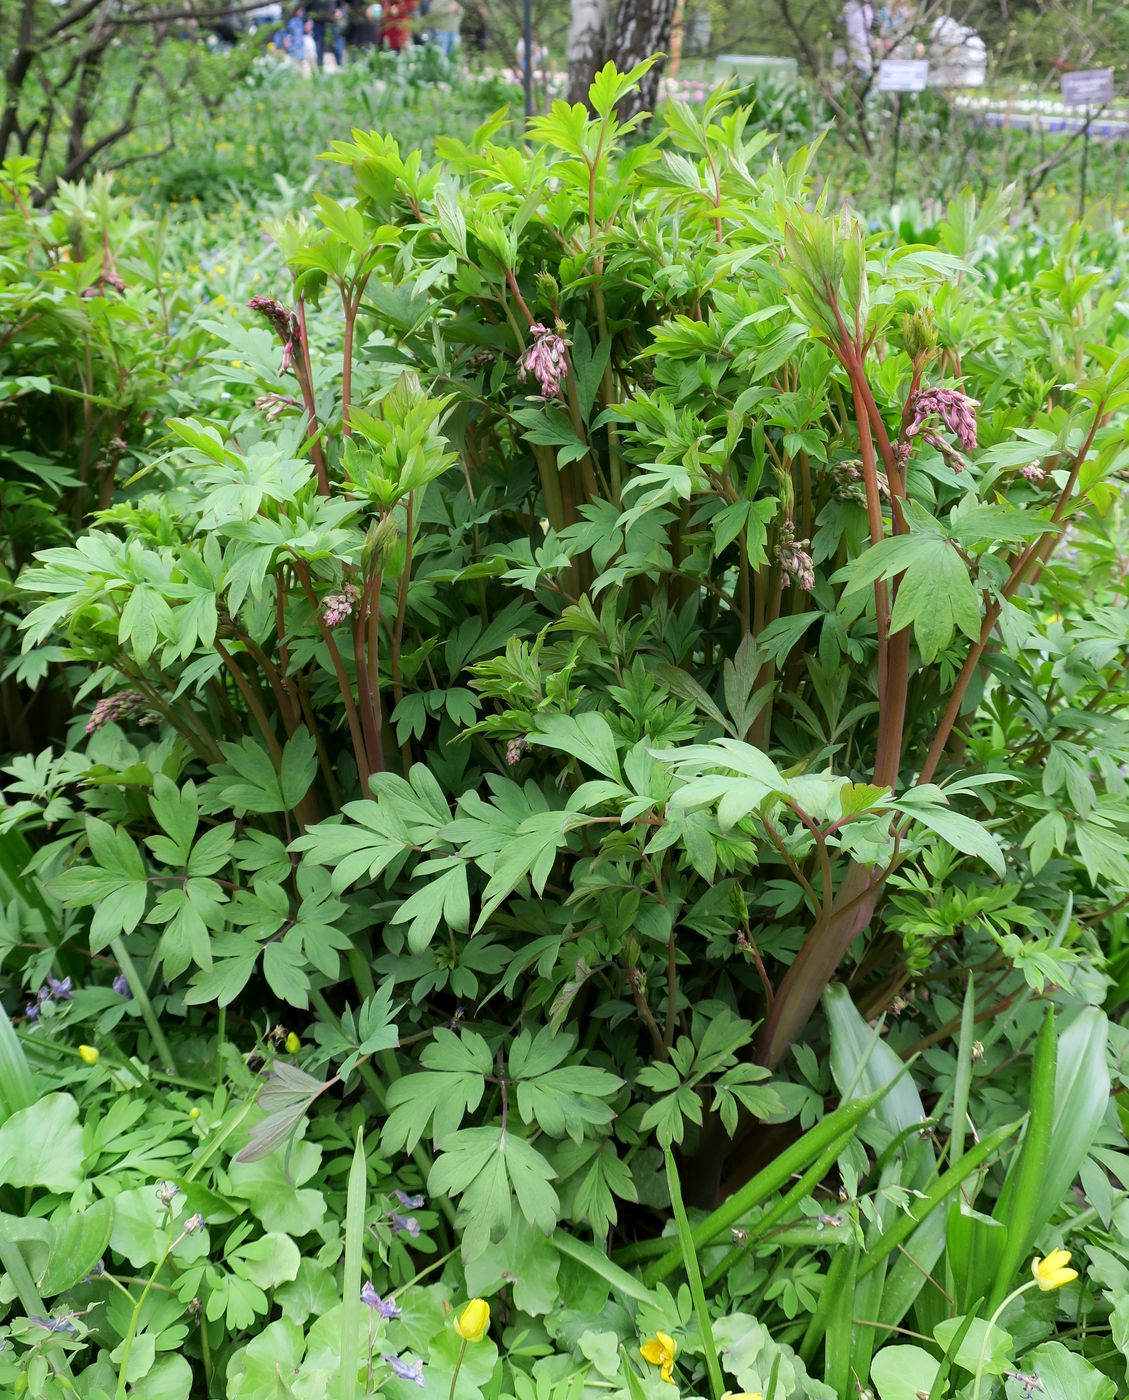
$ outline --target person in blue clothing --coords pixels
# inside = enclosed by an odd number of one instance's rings
[[[331,47],[338,67],[343,66],[345,50],[344,38],[340,25],[342,14],[334,0],[311,0],[308,11],[313,23],[312,30],[318,68],[323,68],[327,43]]]

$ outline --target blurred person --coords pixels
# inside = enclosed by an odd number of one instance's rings
[[[380,6],[364,4],[362,0],[351,0],[346,9],[345,38],[346,47],[350,51],[376,47],[380,41]]]
[[[548,55],[547,49],[538,42],[536,35],[531,35],[531,44],[532,70],[534,74],[546,66]],[[519,77],[524,76],[525,70],[525,46],[524,35],[517,42],[515,49],[515,55],[517,70]]]
[[[312,0],[307,10],[312,23],[312,33],[316,56],[317,68],[323,68],[328,40],[338,68],[344,64],[345,49],[344,40],[340,25],[342,16],[335,0]]]
[[[409,47],[412,41],[411,19],[417,5],[417,0],[387,0],[383,8],[382,20],[383,26],[383,45],[393,52],[399,52]]]
[[[283,17],[283,5],[277,2],[273,3],[267,3],[259,6],[250,12],[250,18],[249,29],[252,34],[263,28],[274,28],[281,25]]]
[[[876,19],[874,7],[865,0],[849,0],[844,7],[843,14],[851,63],[860,73],[870,73],[874,64],[874,58],[872,34]]]
[[[446,57],[451,58],[459,44],[463,10],[460,0],[432,0],[428,16],[434,28],[434,40]]]

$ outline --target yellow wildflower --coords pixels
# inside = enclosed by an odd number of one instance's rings
[[[97,1048],[87,1045],[80,1045],[78,1048],[78,1053],[83,1062],[88,1066],[93,1066],[97,1064],[100,1058],[100,1053]]]
[[[194,1121],[199,1119],[201,1115],[201,1110],[195,1106],[189,1110],[189,1117]]]
[[[285,1045],[286,1052],[292,1055],[297,1054],[301,1046],[300,1039],[296,1033],[292,1031],[286,1036]]]
[[[226,297],[222,294],[218,294],[213,300],[215,307],[223,307],[226,303]]]
[[[467,1343],[476,1343],[482,1340],[488,1329],[490,1318],[490,1308],[488,1302],[480,1298],[476,1298],[469,1301],[454,1324],[456,1333]]]
[[[1051,1251],[1045,1258],[1037,1258],[1032,1261],[1032,1275],[1041,1291],[1052,1291],[1066,1285],[1078,1278],[1078,1271],[1068,1267],[1072,1253],[1061,1249]]]
[[[737,1393],[726,1391],[723,1395],[722,1400],[763,1400],[763,1395],[761,1392],[751,1393]]]
[[[673,1337],[662,1331],[657,1331],[655,1337],[644,1342],[640,1349],[640,1353],[645,1361],[660,1368],[661,1379],[668,1383],[673,1383],[673,1365],[677,1347]]]

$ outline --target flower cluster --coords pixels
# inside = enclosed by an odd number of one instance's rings
[[[533,343],[521,356],[518,363],[519,378],[523,383],[530,374],[537,380],[541,390],[540,398],[545,401],[557,396],[568,368],[566,350],[568,343],[561,335],[538,322],[530,327]]]
[[[262,314],[268,319],[283,346],[283,358],[279,372],[280,376],[286,373],[293,361],[295,350],[301,343],[301,327],[297,316],[276,299],[260,295],[251,298],[247,304],[249,308]]]
[[[360,597],[359,589],[354,584],[346,583],[340,593],[328,595],[323,601],[322,614],[323,620],[328,627],[335,627],[351,616]]]
[[[834,485],[834,493],[838,499],[866,505],[865,481],[862,462],[858,458],[837,462],[831,466],[831,474]],[[890,495],[888,479],[884,472],[876,471],[877,481],[880,496],[888,500]]]
[[[976,411],[980,403],[958,390],[942,388],[919,390],[911,399],[908,405],[910,421],[905,430],[905,436],[908,440],[918,435],[941,452],[949,466],[956,472],[962,471],[966,463],[951,446],[927,427],[928,420],[939,417],[966,453],[977,448],[977,430]]]
[[[124,690],[98,700],[90,718],[85,727],[85,733],[92,734],[110,722],[118,722],[125,717],[143,708],[145,704],[144,698],[139,692],[132,690]]]
[[[57,1001],[71,1001],[74,997],[71,977],[57,979],[48,975],[45,985],[38,988],[35,1001],[27,1005],[25,1014],[29,1020],[37,1020],[43,1003]]]
[[[300,406],[297,400],[287,395],[276,393],[270,393],[255,399],[255,407],[264,413],[267,422],[273,422],[283,414],[287,408]]]
[[[1036,464],[1029,464],[1021,469],[1021,475],[1029,482],[1033,484],[1040,484],[1046,479],[1047,471]]]
[[[796,539],[793,524],[787,520],[781,530],[777,551],[777,558],[784,576],[791,579],[805,591],[811,591],[815,581],[813,560],[806,547],[809,541]]]
[[[508,766],[513,767],[520,762],[524,752],[528,747],[528,742],[524,736],[518,736],[507,744],[505,752],[505,759]]]

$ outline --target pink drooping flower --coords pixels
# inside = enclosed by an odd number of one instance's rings
[[[360,590],[352,583],[346,583],[340,593],[330,594],[323,599],[322,617],[327,627],[335,627],[351,616],[360,597]]]
[[[1046,470],[1040,467],[1036,464],[1030,464],[1022,468],[1021,475],[1028,481],[1034,484],[1041,484],[1046,478]]]
[[[518,736],[510,741],[507,745],[505,755],[507,766],[514,767],[519,763],[525,751],[528,747],[528,741],[522,736]]]
[[[250,309],[260,312],[268,319],[283,346],[283,358],[279,373],[281,377],[291,366],[296,348],[301,345],[301,327],[298,317],[280,302],[273,298],[259,295],[250,299],[247,304]]]
[[[131,690],[123,690],[112,695],[101,698],[96,704],[93,712],[85,727],[86,734],[92,734],[108,723],[117,722],[143,708],[145,704],[144,697],[138,692]]]
[[[557,396],[568,369],[566,350],[568,343],[561,335],[538,322],[529,327],[534,341],[522,354],[518,363],[519,378],[523,383],[530,374],[536,379],[541,389],[540,397],[544,402]]]
[[[255,405],[264,415],[268,422],[273,422],[291,407],[297,408],[301,406],[297,400],[287,395],[275,393],[270,393],[255,399]]]
[[[784,576],[791,579],[805,591],[811,591],[815,581],[813,560],[806,547],[809,541],[796,539],[791,521],[786,521],[782,528],[777,548],[777,558]]]
[[[940,451],[954,471],[960,472],[966,464],[959,454],[934,431],[927,426],[930,419],[940,418],[965,452],[973,452],[977,446],[977,431],[976,410],[980,403],[956,389],[933,388],[918,391],[911,399],[908,407],[911,420],[905,431],[906,440],[918,436]]]

